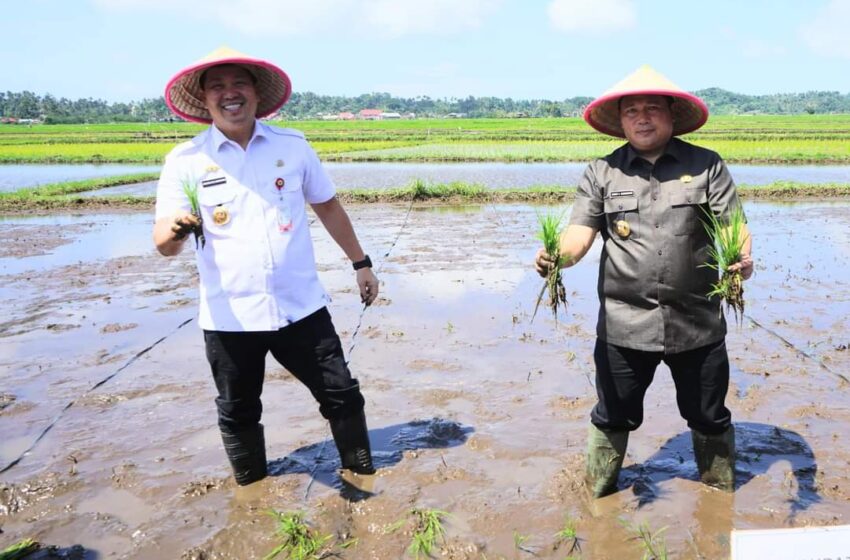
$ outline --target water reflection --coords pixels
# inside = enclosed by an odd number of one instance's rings
[[[493,189],[520,188],[538,185],[576,185],[588,164],[582,162],[548,163],[339,163],[329,162],[324,165],[339,189],[365,188],[379,189],[403,186],[416,178],[438,183],[461,182],[482,184]],[[45,183],[142,172],[157,172],[160,166],[117,165],[0,165],[0,192]],[[730,171],[738,184],[763,185],[778,181],[792,181],[821,184],[850,182],[850,166],[729,165]],[[115,187],[102,192],[114,194],[151,195],[155,192],[155,182],[125,187]]]
[[[37,164],[15,164],[13,165],[0,165],[0,192],[10,192],[22,188],[60,182],[72,181],[139,173],[159,173],[160,165],[97,164],[53,164],[49,165]]]
[[[5,238],[9,227],[24,228],[18,235],[25,236],[27,227],[50,225],[55,227],[57,237],[66,237],[63,230],[67,229],[69,241],[42,254],[24,257],[16,256],[0,257],[0,275],[15,274],[30,270],[37,271],[79,263],[146,254],[155,251],[152,238],[153,215],[145,213],[133,214],[85,215],[58,215],[35,217],[28,216],[24,217],[0,218],[0,230]]]

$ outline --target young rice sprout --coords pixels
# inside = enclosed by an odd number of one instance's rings
[[[739,325],[742,323],[745,306],[743,295],[743,280],[740,271],[729,272],[727,267],[740,261],[741,250],[746,240],[746,221],[742,206],[738,205],[732,209],[728,221],[722,221],[709,211],[704,211],[707,217],[704,226],[712,242],[712,246],[710,250],[710,262],[703,265],[718,271],[720,275],[719,281],[712,285],[712,290],[706,295],[710,297],[718,296],[726,303],[727,311],[731,309],[734,313],[736,321]]]
[[[562,255],[560,251],[560,242],[562,214],[547,213],[538,217],[539,226],[538,237],[543,243],[546,253],[551,256],[555,264],[548,272],[537,299],[532,317],[533,322],[544,294],[548,292],[548,304],[557,322],[557,312],[560,305],[567,306],[566,293],[562,280],[561,265],[568,259],[570,255]]]

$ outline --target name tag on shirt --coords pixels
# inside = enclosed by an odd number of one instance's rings
[[[202,188],[217,186],[221,185],[226,184],[226,177],[222,177],[214,178],[201,181]]]
[[[629,190],[627,191],[614,191],[609,194],[609,198],[615,198],[629,196],[634,196],[634,192],[633,190]]]

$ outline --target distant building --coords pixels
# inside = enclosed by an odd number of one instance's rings
[[[363,109],[358,112],[358,118],[365,120],[381,120],[383,113],[380,109]]]
[[[382,112],[381,115],[381,119],[401,119],[401,114],[400,114],[396,112]]]
[[[350,112],[340,112],[337,116],[339,120],[353,120],[356,118],[354,114]]]

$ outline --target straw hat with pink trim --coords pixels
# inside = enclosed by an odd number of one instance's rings
[[[673,119],[673,135],[681,135],[698,129],[707,121],[709,112],[705,103],[697,97],[683,90],[648,65],[644,65],[608,90],[588,105],[583,114],[584,120],[591,126],[602,133],[616,137],[625,138],[619,115],[619,101],[622,97],[630,95],[660,95],[674,98],[671,108]]]
[[[256,89],[259,99],[256,117],[260,118],[275,113],[291,96],[291,82],[286,73],[270,62],[248,56],[223,45],[179,72],[170,79],[165,89],[165,101],[169,108],[177,115],[187,120],[207,124],[212,123],[212,118],[204,103],[200,79],[204,71],[214,66],[226,64],[235,64],[243,67],[256,78]]]

